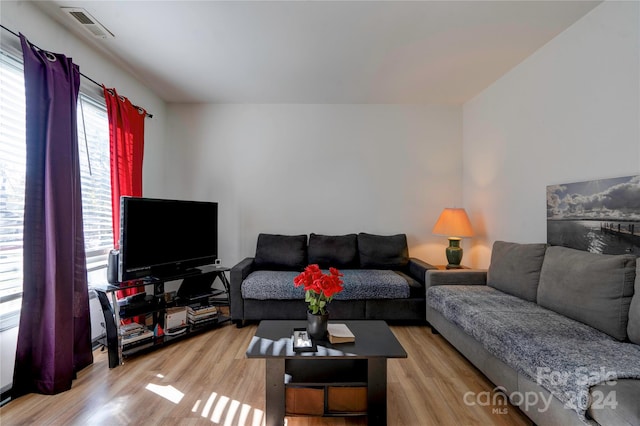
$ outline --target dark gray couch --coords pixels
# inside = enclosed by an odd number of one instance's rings
[[[496,390],[503,393],[538,425],[566,425],[589,424],[614,425],[640,425],[640,262],[632,255],[613,256],[596,254],[560,247],[548,247],[544,244],[517,244],[498,241],[494,245],[489,270],[428,271],[426,279],[427,293],[427,321],[496,385]],[[484,401],[476,395],[464,394],[464,403],[480,403]],[[500,411],[502,398],[492,397],[493,409]]]
[[[246,258],[231,269],[230,295],[232,320],[240,327],[245,321],[269,319],[305,319],[307,307],[302,288],[294,288],[293,278],[309,264],[317,264],[322,268],[335,267],[345,274],[343,292],[339,293],[329,305],[330,319],[371,319],[425,323],[425,292],[424,279],[426,271],[435,267],[418,259],[409,257],[406,235],[402,234],[387,236],[362,233],[336,236],[311,234],[308,239],[306,235],[287,235],[259,234],[255,256]]]

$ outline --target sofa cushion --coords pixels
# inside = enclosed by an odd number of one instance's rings
[[[410,287],[408,282],[402,275],[390,270],[366,270],[359,269],[355,270],[342,270],[343,276],[343,291],[335,295],[335,300],[359,300],[382,299],[397,299],[408,298],[410,295]]]
[[[364,270],[360,269],[352,270],[347,269],[342,270],[343,290],[334,296],[335,300],[404,299],[410,297],[410,285],[404,276],[389,270]],[[305,294],[303,286],[296,287],[292,282],[298,273],[293,271],[258,270],[251,273],[241,284],[241,291],[243,299],[278,300],[284,300],[297,299],[304,300]]]
[[[487,285],[509,294],[519,297],[528,301],[536,302],[536,300],[541,268],[543,263],[547,244],[540,243],[528,244],[522,244],[500,241],[496,241],[493,246],[490,264],[487,274]]]
[[[631,300],[629,314],[627,330],[628,336],[630,341],[640,345],[640,259],[636,258],[636,267],[635,286],[634,295]]]
[[[311,233],[309,238],[308,255],[310,264],[317,264],[322,268],[334,267],[337,268],[354,268],[358,267],[357,234],[351,234],[339,236],[320,235]]]
[[[640,379],[640,346],[618,341],[606,334],[592,327],[514,296],[509,295],[487,286],[476,285],[468,286],[455,285],[430,287],[427,291],[427,306],[443,315],[446,319],[475,339],[494,356],[553,394],[567,408],[571,408],[582,416],[591,403],[598,404],[597,400],[589,400],[589,390],[591,386],[611,380],[612,376],[616,379]]]
[[[607,383],[596,385],[589,390],[593,400],[598,401],[591,406],[587,414],[600,425],[640,425],[640,404],[638,404],[638,397],[640,394],[640,380],[624,379],[617,379],[614,384]],[[601,395],[609,397],[610,404],[602,403]]]
[[[300,271],[307,265],[307,236],[303,235],[289,236],[285,235],[265,234],[261,233],[258,237],[255,257],[254,262],[257,269],[291,270]]]
[[[293,282],[294,278],[299,274],[295,271],[258,270],[253,272],[241,282],[241,292],[243,299],[274,300],[272,299],[281,300],[295,299],[304,300],[305,296],[305,292],[303,286],[296,287]]]
[[[425,298],[425,289],[424,285],[410,275],[405,273],[401,271],[396,270],[392,271],[403,278],[407,283],[409,287],[409,297],[416,298]]]
[[[376,235],[364,233],[359,233],[357,239],[360,264],[362,268],[377,269],[404,269],[409,263],[407,240],[405,234],[400,234],[388,236]]]
[[[636,258],[632,255],[611,255],[597,254],[564,247],[554,246],[547,249],[541,272],[537,300],[539,305],[589,325],[606,333],[619,340],[625,340],[627,336],[627,328],[630,304],[633,293],[636,265]]]

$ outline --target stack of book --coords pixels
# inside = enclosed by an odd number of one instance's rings
[[[189,323],[193,326],[197,326],[206,325],[212,323],[217,322],[218,316],[218,312],[216,306],[189,306],[187,309],[187,318]]]
[[[129,324],[121,325],[120,329],[120,333],[122,340],[122,346],[124,350],[134,347],[153,342],[154,332],[139,324],[134,322]]]

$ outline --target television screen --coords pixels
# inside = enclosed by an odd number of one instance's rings
[[[159,278],[177,275],[191,268],[214,263],[217,258],[217,202],[207,202],[172,200],[135,197],[121,197],[119,280],[124,281],[150,276]]]

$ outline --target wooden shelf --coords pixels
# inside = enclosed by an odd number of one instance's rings
[[[367,389],[368,361],[364,359],[335,359],[327,360],[287,359],[285,363],[286,411],[288,415],[299,415],[331,417],[336,416],[363,416],[367,414]]]
[[[318,360],[303,360],[289,359],[285,364],[285,383],[288,385],[319,386],[332,385],[341,385],[348,384],[358,386],[366,386],[367,380],[367,361],[362,359]]]

